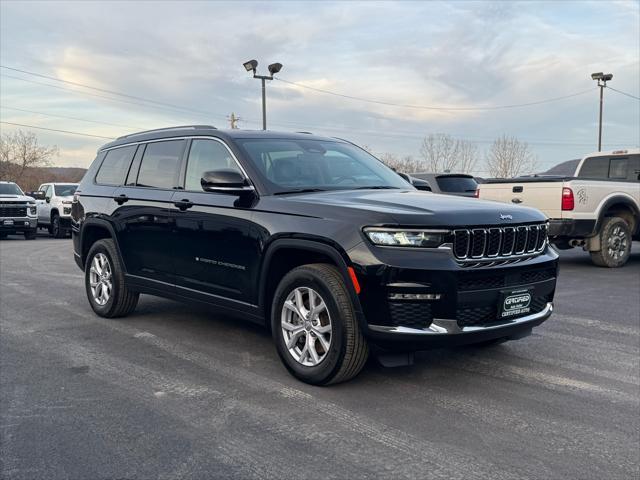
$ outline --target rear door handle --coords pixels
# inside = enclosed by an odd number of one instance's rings
[[[114,202],[115,201],[120,205],[121,205],[129,200],[129,198],[127,195],[123,194],[113,197]]]
[[[511,203],[518,204],[522,203],[522,200],[518,198],[513,198]]]
[[[182,200],[174,202],[174,205],[180,209],[182,211],[184,211],[190,208],[194,205],[190,200],[186,199],[182,199]]]

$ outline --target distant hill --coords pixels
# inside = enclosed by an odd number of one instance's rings
[[[42,183],[55,182],[64,182],[75,183],[79,182],[87,171],[85,168],[67,167],[32,167],[26,169],[18,179],[8,178],[0,178],[0,180],[10,180],[15,181],[25,191],[35,191]],[[4,171],[10,171],[9,168]]]

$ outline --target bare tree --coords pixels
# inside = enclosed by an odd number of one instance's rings
[[[537,160],[533,153],[526,142],[521,142],[517,138],[504,135],[495,140],[487,154],[486,162],[491,176],[501,178],[511,178],[527,172],[532,172],[536,169]]]
[[[19,183],[27,171],[32,168],[48,165],[52,157],[58,154],[58,146],[43,146],[39,145],[36,135],[31,132],[26,132],[19,130],[9,133],[3,134],[0,140],[0,179],[13,181]]]
[[[423,162],[409,155],[403,157],[390,153],[382,153],[379,157],[382,162],[389,167],[399,172],[406,173],[413,173],[419,171],[423,166]]]
[[[456,170],[461,173],[472,173],[476,168],[478,161],[478,149],[475,143],[463,140],[459,140],[458,159]]]
[[[454,171],[459,172],[468,173],[475,169],[478,159],[478,151],[476,145],[469,141],[454,138],[449,134],[431,134],[424,138],[420,150],[420,154],[424,161],[425,166],[432,172],[450,172]]]

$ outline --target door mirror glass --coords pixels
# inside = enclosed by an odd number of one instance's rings
[[[234,169],[220,169],[204,172],[201,177],[201,186],[204,191],[213,192],[236,194],[246,191],[253,190],[245,176],[240,172]]]
[[[34,192],[30,192],[29,196],[30,196],[36,200],[44,200],[45,198],[45,192],[43,191],[32,191]]]

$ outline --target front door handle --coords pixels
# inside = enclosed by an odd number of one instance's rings
[[[129,198],[127,195],[123,194],[120,195],[112,197],[114,201],[120,205],[121,205],[129,200]]]
[[[190,200],[186,199],[182,199],[182,200],[174,202],[174,205],[180,209],[182,211],[184,211],[190,208],[194,205]]]
[[[511,203],[518,204],[522,203],[522,200],[518,198],[513,198]]]

